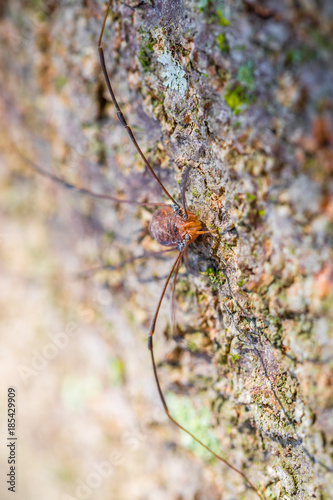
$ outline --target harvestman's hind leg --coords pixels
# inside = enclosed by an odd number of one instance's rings
[[[179,269],[181,262],[181,258],[175,268],[175,273],[173,281],[172,291],[171,306],[171,311],[172,329],[173,335],[175,334],[176,324],[176,304],[175,295],[176,285]],[[186,221],[188,218],[188,213],[186,203],[186,192],[191,166],[188,166],[185,171],[182,181],[182,188],[181,192],[182,196],[183,218]],[[185,262],[187,262],[188,254],[188,245],[186,245],[184,249],[183,254]]]
[[[262,500],[262,497],[255,487],[243,472],[235,467],[221,456],[217,454],[178,422],[171,415],[162,390],[159,379],[154,355],[153,342],[153,336],[155,332],[156,323],[159,311],[168,285],[173,272],[179,268],[180,262],[184,254],[186,246],[179,254],[175,260],[164,286],[153,318],[148,340],[148,347],[151,353],[151,357],[154,375],[159,395],[165,412],[168,418],[181,430],[186,433],[199,444],[208,451],[216,458],[240,475],[241,475],[251,489],[255,492],[258,497]]]
[[[181,260],[179,260],[177,265],[175,269],[175,273],[174,275],[172,287],[171,308],[172,329],[173,335],[175,335],[176,325],[176,296],[175,298],[176,285],[179,269],[181,262]],[[184,254],[182,255],[185,255],[185,251]],[[186,249],[187,251],[187,246]]]
[[[122,268],[128,264],[132,263],[138,260],[149,258],[157,258],[162,255],[169,252],[177,250],[177,247],[168,248],[160,251],[154,252],[146,252],[140,255],[131,257],[125,260],[118,264],[114,265],[104,265],[100,266],[84,271],[79,274],[80,277],[90,277],[91,275],[101,271],[108,270],[114,271]]]

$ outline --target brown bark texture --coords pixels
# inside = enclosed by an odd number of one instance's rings
[[[172,327],[167,297],[158,320],[155,341],[160,379],[174,417],[249,477],[265,499],[333,499],[333,397],[332,386],[333,276],[332,253],[333,231],[333,3],[329,0],[266,0],[143,0],[112,1],[103,40],[107,69],[121,108],[141,147],[169,192],[179,201],[185,172],[190,169],[186,191],[187,205],[208,231],[190,245],[187,263],[181,267],[176,289],[177,327]],[[162,415],[145,342],[158,297],[176,254],[148,258],[116,267],[133,256],[161,249],[148,235],[148,224],[154,210],[89,198],[37,174],[30,161],[75,185],[121,198],[145,201],[165,201],[162,191],[147,170],[117,118],[105,84],[98,57],[97,42],[106,6],[102,0],[3,2],[0,7],[1,59],[1,265],[4,287],[1,297],[3,350],[2,379],[17,386],[20,394],[22,449],[20,459],[21,498],[166,499],[179,500],[256,499],[244,480],[177,431]],[[54,339],[60,331],[65,345],[58,347]],[[101,474],[100,463],[109,464],[110,474]],[[46,353],[48,344],[56,345],[54,357]]]

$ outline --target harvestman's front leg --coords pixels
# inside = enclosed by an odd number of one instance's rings
[[[139,146],[137,142],[131,129],[127,123],[118,103],[113,91],[108,74],[106,67],[104,53],[103,49],[101,45],[105,27],[107,17],[112,0],[109,0],[104,19],[98,43],[98,48],[100,59],[101,65],[106,83],[111,97],[114,104],[116,108],[118,118],[121,123],[126,130],[130,138],[138,152],[145,164],[168,198],[170,199],[174,206],[178,206],[178,204],[175,200],[170,194],[164,186],[154,171],[152,167]]]

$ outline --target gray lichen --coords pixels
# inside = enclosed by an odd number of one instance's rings
[[[186,72],[182,68],[178,61],[174,60],[171,53],[166,49],[165,49],[162,55],[160,55],[157,59],[164,67],[164,71],[162,72],[162,76],[164,80],[164,85],[178,92],[183,96],[185,95],[187,88]]]

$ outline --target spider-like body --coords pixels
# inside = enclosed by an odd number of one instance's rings
[[[149,225],[149,233],[157,242],[164,246],[175,246],[180,250],[193,241],[194,241],[201,232],[202,224],[198,219],[196,215],[188,211],[185,218],[181,215],[171,206],[166,205],[154,213]]]

